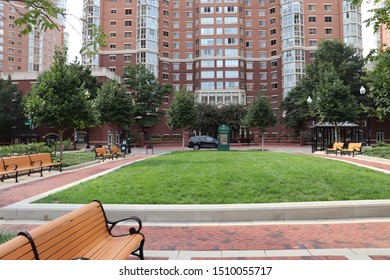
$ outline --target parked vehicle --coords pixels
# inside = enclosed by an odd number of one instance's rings
[[[208,136],[198,135],[200,136],[194,136],[189,139],[189,142],[187,146],[190,148],[193,148],[194,150],[198,150],[202,148],[217,148],[218,146],[218,140],[212,137]]]

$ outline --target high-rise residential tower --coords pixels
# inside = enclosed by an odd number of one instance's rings
[[[360,9],[350,5],[349,1],[331,0],[327,1],[309,0],[161,0],[84,0],[84,14],[87,23],[94,23],[101,27],[108,36],[106,47],[101,48],[98,55],[82,58],[84,63],[93,67],[105,67],[119,75],[123,74],[123,68],[130,64],[142,63],[157,76],[160,82],[173,84],[176,90],[184,88],[193,93],[197,102],[220,105],[227,104],[250,104],[258,93],[262,92],[267,95],[275,111],[280,115],[280,103],[305,73],[305,66],[312,58],[312,54],[323,39],[337,39],[353,46],[362,55],[362,22]],[[91,31],[86,24],[82,33],[85,43],[91,38]],[[165,103],[169,104],[168,96]]]
[[[8,2],[0,0],[0,72],[39,72],[48,69],[54,60],[54,51],[55,45],[64,45],[64,37],[65,19],[62,17],[55,20],[59,28],[52,30],[43,31],[34,28],[30,34],[26,35],[21,34],[22,27],[15,25],[15,20],[19,18],[26,11],[25,4],[21,1],[10,1]],[[58,0],[55,3],[61,7],[66,7],[66,0]]]

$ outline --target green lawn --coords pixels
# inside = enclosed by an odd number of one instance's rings
[[[250,151],[243,152],[193,151],[177,152],[148,159],[128,166],[111,173],[78,185],[40,200],[41,203],[87,203],[95,199],[100,199],[103,203],[124,204],[212,204],[255,203],[344,200],[383,199],[390,199],[390,175],[385,174],[349,164],[307,155],[296,155],[281,153]]]

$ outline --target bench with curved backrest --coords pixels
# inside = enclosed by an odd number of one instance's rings
[[[0,260],[33,260],[37,259],[37,255],[34,251],[33,247],[28,238],[22,234],[21,234],[16,237],[0,245]]]
[[[340,142],[337,142],[333,143],[333,144],[332,148],[328,148],[326,149],[326,153],[329,154],[329,152],[333,153],[337,155],[337,152],[342,150],[341,149],[343,148],[344,144],[345,143]]]
[[[349,153],[347,154],[351,155],[352,154],[353,158],[355,154],[358,154],[362,152],[362,143],[349,143],[347,148],[341,150],[341,155]]]
[[[143,249],[145,240],[144,235],[140,232],[142,228],[142,223],[140,219],[136,217],[131,217],[112,222],[108,220],[102,205],[98,200],[84,206],[36,228],[27,232],[22,232],[15,238],[8,241],[0,246],[0,259],[11,259],[15,260],[24,259],[51,260],[65,260],[80,259],[103,260],[128,260],[130,255],[134,255],[140,259],[144,259]],[[136,227],[130,227],[127,234],[115,233],[117,226],[122,222],[134,221]]]
[[[102,147],[100,148],[95,148],[95,159],[101,159],[103,161],[108,158],[114,159],[113,158],[113,156],[111,154],[107,153],[106,148]]]
[[[5,166],[3,159],[4,158],[0,158],[0,171],[1,181],[3,182],[5,178],[7,178],[11,177],[11,175],[15,176],[15,178],[17,178],[18,172],[16,168],[16,165],[11,165]]]
[[[60,172],[62,172],[62,163],[60,162],[53,162],[52,158],[50,153],[40,153],[38,154],[33,154],[29,155],[33,166],[39,166],[43,168],[49,168],[49,171],[51,171],[51,168],[55,167],[59,167]]]
[[[110,149],[110,153],[112,156],[113,157],[115,156],[117,159],[119,156],[125,158],[125,153],[121,152],[119,149],[119,147],[115,146],[110,146],[109,151]]]
[[[31,162],[30,157],[29,155],[22,155],[20,156],[4,157],[3,159],[3,163],[6,170],[12,170],[12,168],[15,172],[15,181],[18,182],[18,177],[21,172],[27,172],[28,176],[30,176],[31,172],[37,171],[41,172],[40,173],[41,178],[43,175],[43,168],[40,166],[33,166]]]

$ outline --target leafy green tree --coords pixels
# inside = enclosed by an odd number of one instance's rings
[[[262,132],[262,150],[264,150],[264,132],[266,128],[276,125],[277,121],[277,118],[275,114],[267,97],[262,94],[260,94],[255,98],[254,102],[249,105],[247,110],[247,114],[244,122],[247,127],[254,127],[258,129]]]
[[[339,77],[335,69],[330,65],[323,64],[322,69],[320,82],[316,91],[313,97],[314,113],[318,118],[318,122],[328,122],[334,124],[335,142],[339,142],[338,129],[338,123],[348,121],[355,121],[361,111],[357,101],[357,98],[350,93],[350,87],[344,84],[342,80]]]
[[[90,83],[86,81],[95,78],[85,73],[89,73],[89,70],[84,68],[77,63],[67,64],[67,52],[66,48],[55,48],[54,64],[49,69],[38,76],[37,83],[33,85],[31,92],[25,96],[24,105],[25,114],[36,125],[44,124],[55,127],[58,132],[60,144],[60,156],[62,160],[63,135],[66,130],[70,128],[83,128],[92,126],[96,124],[98,115],[95,104],[90,97],[89,89],[84,86]]]
[[[289,127],[300,129],[308,119],[315,117],[323,121],[329,121],[333,123],[335,118],[341,121],[354,121],[359,112],[359,107],[356,103],[360,95],[359,91],[364,74],[364,59],[355,53],[353,48],[341,42],[334,40],[326,40],[321,43],[314,54],[314,61],[306,67],[306,75],[289,94],[282,103],[281,107],[285,112],[284,122]],[[307,100],[309,95],[313,101],[309,111]]]
[[[283,120],[286,127],[293,128],[297,131],[303,130],[305,126],[308,119],[313,117],[313,115],[310,111],[308,106],[307,99],[310,94],[307,90],[308,85],[305,85],[303,80],[294,88],[293,88],[282,102],[281,107],[285,114]]]
[[[217,129],[219,125],[219,118],[220,120],[219,111],[217,107],[217,106],[209,104],[201,103],[197,103],[195,107],[196,115],[196,119],[193,128],[198,131],[202,134],[215,136],[217,132]]]
[[[123,77],[125,84],[133,94],[135,103],[135,111],[134,115],[138,125],[142,128],[142,132],[147,127],[151,127],[159,122],[163,112],[159,110],[164,96],[173,92],[173,86],[170,84],[159,84],[156,77],[142,64],[135,65],[129,65],[125,70]]]
[[[378,53],[374,58],[374,66],[373,70],[369,71],[366,79],[367,85],[369,90],[367,96],[367,102],[364,109],[370,116],[379,118],[379,120],[383,120],[390,119],[390,79],[389,81],[390,73],[390,50],[386,50]]]
[[[1,136],[5,136],[5,131],[9,131],[9,129],[17,123],[24,119],[22,107],[22,93],[18,92],[16,86],[13,84],[10,75],[7,80],[0,79],[0,130],[3,132]]]
[[[181,90],[175,93],[175,97],[172,102],[168,110],[168,126],[173,130],[182,128],[183,141],[182,142],[182,147],[184,150],[185,141],[184,136],[185,130],[191,127],[195,122],[196,115],[194,97],[191,93],[186,90]]]
[[[220,120],[220,124],[227,124],[233,130],[231,131],[239,132],[240,129],[243,125],[243,121],[246,115],[246,110],[245,106],[237,104],[232,104],[234,105],[229,105],[220,107],[219,110]]]
[[[132,97],[126,92],[126,88],[115,81],[109,81],[103,85],[101,89],[98,90],[96,101],[96,106],[99,112],[99,119],[100,123],[110,123],[108,124],[119,126],[119,127],[128,131],[129,127],[134,119],[134,106]],[[125,137],[128,138],[129,134]]]

